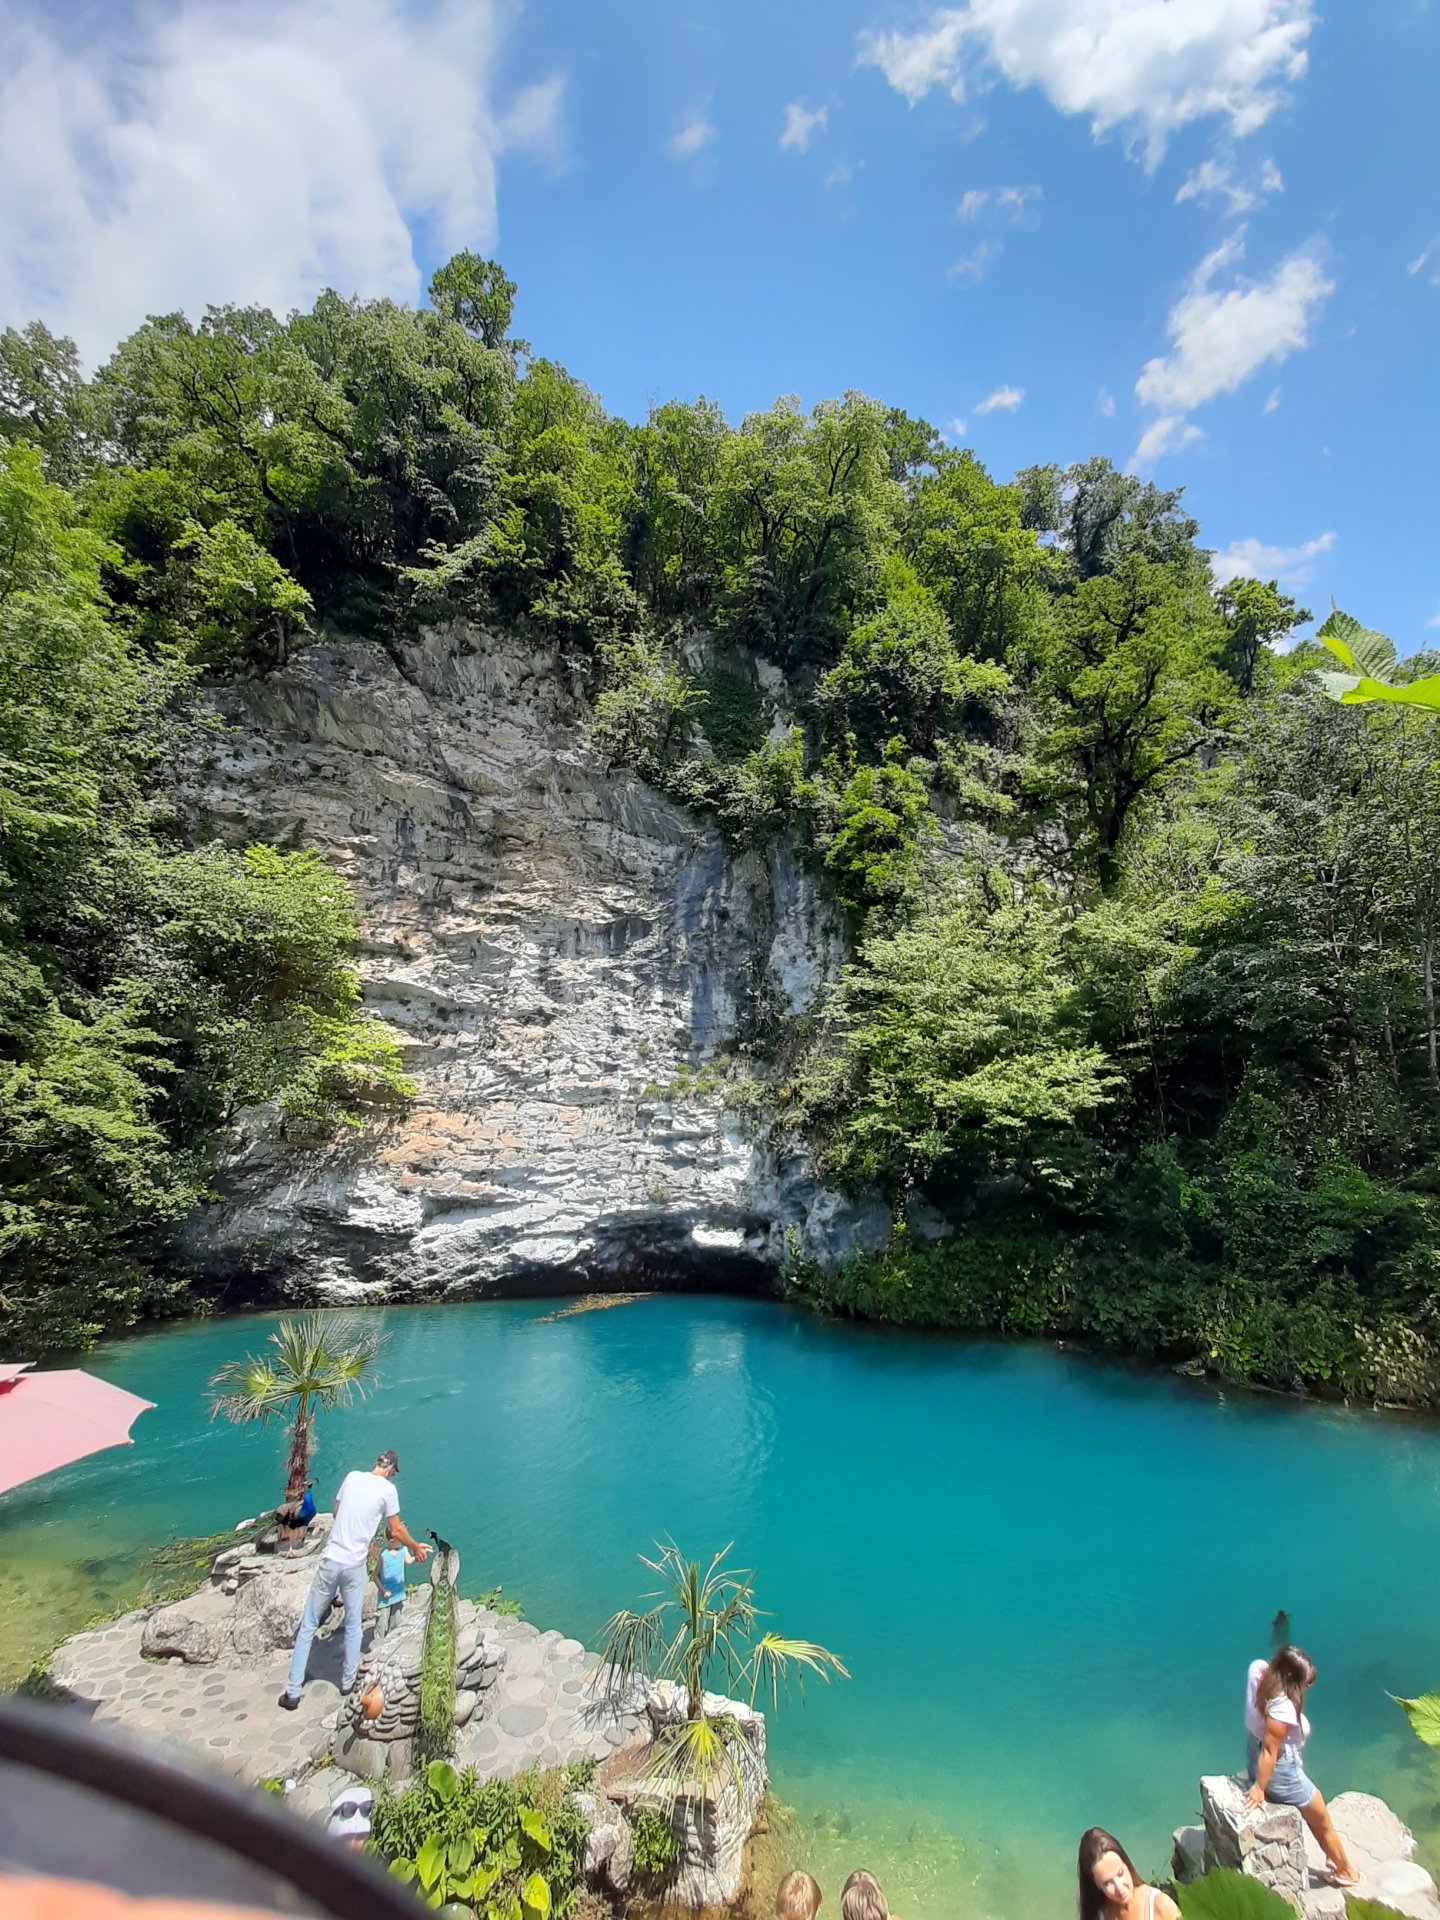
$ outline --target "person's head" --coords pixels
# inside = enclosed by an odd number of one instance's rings
[[[362,1851],[370,1834],[373,1805],[373,1790],[367,1785],[358,1782],[333,1797],[327,1825],[327,1834],[349,1850]]]
[[[796,1870],[787,1873],[780,1882],[776,1893],[775,1908],[776,1920],[814,1920],[822,1901],[821,1890],[812,1876],[805,1872]]]
[[[1301,1648],[1288,1644],[1279,1648],[1258,1680],[1255,1695],[1257,1712],[1264,1718],[1272,1701],[1282,1694],[1291,1702],[1298,1719],[1303,1710],[1304,1695],[1316,1679],[1316,1670],[1308,1655]]]
[[[373,1471],[393,1480],[399,1474],[399,1462],[397,1452],[393,1449],[386,1449],[379,1454]]]
[[[1078,1905],[1080,1920],[1102,1920],[1107,1905],[1120,1905],[1127,1899],[1139,1880],[1129,1856],[1118,1840],[1105,1830],[1093,1826],[1080,1839],[1077,1860]]]
[[[889,1911],[884,1895],[874,1877],[865,1870],[857,1870],[849,1876],[842,1890],[840,1906],[841,1920],[889,1920]]]

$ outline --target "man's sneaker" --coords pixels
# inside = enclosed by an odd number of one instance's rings
[[[296,1711],[301,1703],[298,1696],[293,1696],[287,1691],[280,1694],[277,1704],[283,1709],[290,1711]]]

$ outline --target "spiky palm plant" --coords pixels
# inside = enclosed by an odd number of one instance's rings
[[[828,1681],[833,1675],[850,1676],[838,1657],[816,1643],[755,1631],[761,1614],[754,1600],[753,1573],[727,1567],[728,1545],[703,1570],[673,1543],[657,1544],[657,1558],[640,1555],[641,1563],[661,1580],[660,1590],[644,1597],[658,1603],[644,1611],[620,1610],[604,1629],[604,1660],[610,1687],[636,1674],[679,1682],[687,1692],[687,1718],[683,1724],[662,1731],[656,1742],[651,1770],[676,1793],[693,1779],[705,1794],[711,1774],[722,1764],[741,1787],[733,1720],[705,1713],[702,1701],[710,1675],[722,1678],[726,1692],[746,1694],[752,1707],[763,1688],[776,1708],[792,1677],[801,1691],[806,1670]]]
[[[377,1351],[387,1337],[348,1316],[318,1314],[284,1318],[269,1337],[268,1350],[227,1364],[209,1382],[212,1414],[243,1425],[293,1415],[286,1467],[285,1506],[293,1508],[303,1501],[314,1444],[314,1415],[367,1394],[375,1383],[371,1370]]]

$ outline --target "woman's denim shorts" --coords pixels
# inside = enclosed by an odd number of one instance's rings
[[[1287,1762],[1282,1758],[1275,1766],[1266,1789],[1266,1799],[1271,1803],[1298,1808],[1303,1808],[1309,1805],[1317,1790],[1299,1763]],[[1254,1735],[1247,1735],[1247,1778],[1253,1784],[1256,1778],[1260,1748],[1260,1741]]]

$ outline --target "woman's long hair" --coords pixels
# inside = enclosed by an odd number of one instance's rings
[[[1079,1843],[1077,1862],[1078,1902],[1079,1920],[1104,1920],[1107,1904],[1094,1879],[1094,1867],[1105,1854],[1113,1853],[1121,1859],[1137,1886],[1142,1883],[1125,1849],[1113,1835],[1097,1827],[1091,1827],[1082,1837]]]
[[[1266,1717],[1269,1704],[1282,1692],[1295,1709],[1297,1724],[1301,1721],[1305,1691],[1315,1682],[1316,1671],[1308,1655],[1295,1645],[1284,1645],[1277,1651],[1257,1681],[1255,1696],[1256,1709],[1262,1720]]]

